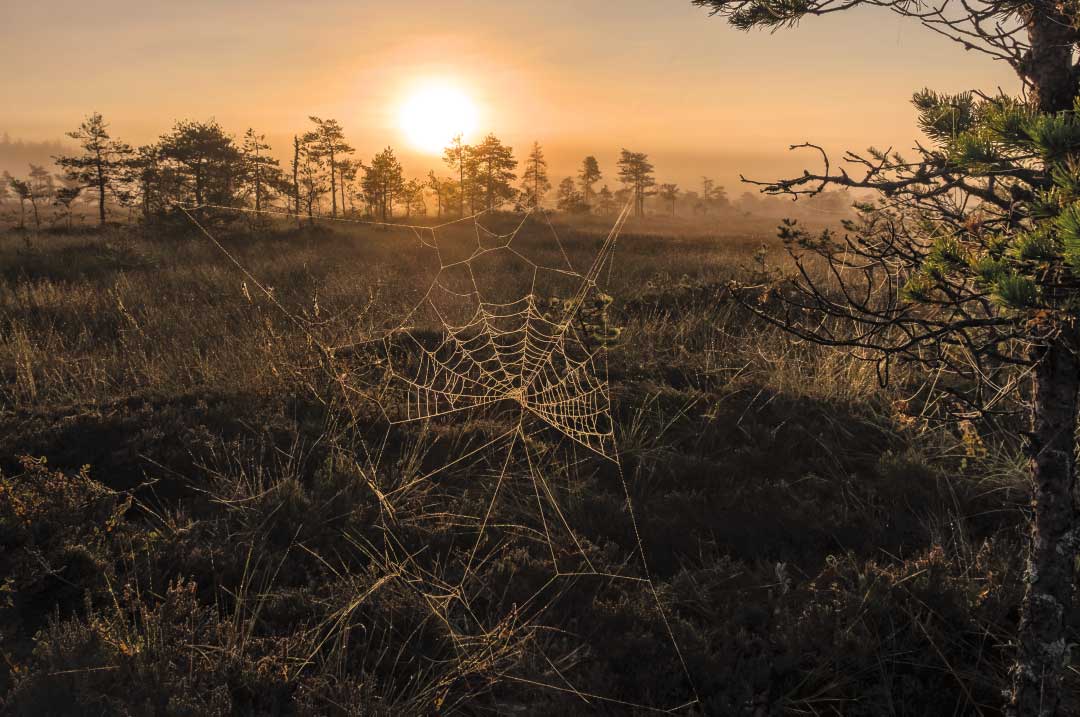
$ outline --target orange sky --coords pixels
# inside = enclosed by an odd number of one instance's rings
[[[0,129],[19,139],[56,139],[91,111],[102,111],[118,136],[132,143],[150,142],[179,118],[215,118],[236,134],[253,125],[282,150],[293,132],[304,131],[308,114],[340,119],[363,160],[388,144],[397,147],[409,172],[419,175],[440,162],[408,149],[396,117],[410,87],[433,78],[449,81],[472,96],[480,110],[480,131],[494,131],[522,155],[534,138],[547,147],[554,181],[569,173],[585,153],[597,155],[610,176],[620,146],[650,153],[660,179],[693,188],[702,174],[714,175],[734,191],[738,172],[765,177],[800,170],[804,162],[785,153],[787,144],[811,140],[830,147],[909,146],[917,136],[908,99],[912,91],[927,84],[938,90],[1017,88],[1009,68],[960,48],[882,10],[869,9],[805,22],[801,28],[775,33],[738,33],[684,0],[551,0],[528,3],[501,0],[358,2],[256,0],[162,2],[45,0],[39,3],[7,3],[0,27],[0,65],[6,69]]]

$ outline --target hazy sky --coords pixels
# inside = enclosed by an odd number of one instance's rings
[[[662,180],[693,186],[702,173],[717,176],[733,190],[738,171],[766,177],[803,167],[783,150],[791,143],[812,140],[831,147],[910,146],[917,135],[908,101],[913,90],[927,85],[940,90],[1017,88],[1009,67],[964,50],[882,10],[870,9],[808,21],[795,31],[740,33],[683,0],[463,0],[455,3],[418,0],[328,2],[321,0],[186,0],[182,2],[42,0],[38,2],[5,2],[0,14],[0,64],[5,70],[0,130],[22,139],[56,139],[91,111],[102,111],[118,136],[132,143],[150,142],[180,118],[215,118],[236,135],[253,125],[283,150],[293,132],[305,130],[309,113],[339,119],[364,160],[386,144],[398,147],[408,170],[419,175],[439,162],[409,150],[398,124],[398,109],[413,86],[434,79],[457,85],[479,105],[481,131],[492,130],[522,153],[534,138],[546,145],[556,182],[586,153],[597,154],[608,173],[620,147],[649,152]]]

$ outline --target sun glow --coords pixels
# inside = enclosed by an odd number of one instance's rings
[[[457,134],[468,135],[475,130],[477,122],[477,110],[471,99],[458,89],[445,85],[426,85],[410,94],[400,109],[399,120],[400,127],[413,147],[418,150],[434,154],[440,153]]]

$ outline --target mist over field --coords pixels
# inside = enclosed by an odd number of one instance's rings
[[[1076,461],[1080,376],[1080,10],[1072,3],[715,0],[515,3],[475,0],[447,7],[425,1],[152,3],[60,1],[4,8],[0,39],[7,102],[0,109],[0,715],[383,715],[1080,716],[1080,497]]]

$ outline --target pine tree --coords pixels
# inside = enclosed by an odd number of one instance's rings
[[[265,136],[256,134],[250,127],[245,134],[240,149],[243,160],[243,166],[246,183],[250,186],[254,201],[254,207],[257,212],[262,210],[263,200],[273,185],[275,177],[279,170],[279,163],[267,153],[271,148],[265,141]]]
[[[73,203],[82,192],[83,187],[79,185],[70,185],[58,188],[55,194],[54,204],[59,207],[64,211],[66,228],[70,231],[72,224]]]
[[[375,156],[370,165],[364,168],[363,189],[369,205],[377,216],[383,221],[393,217],[393,205],[396,198],[405,188],[405,183],[402,167],[391,148],[387,147],[384,151]]]
[[[597,195],[596,208],[596,212],[603,216],[610,216],[615,214],[617,207],[615,197],[607,185],[605,184],[601,189]]]
[[[5,180],[19,202],[20,214],[18,229],[23,230],[26,228],[25,219],[26,210],[25,209],[26,203],[31,199],[31,191],[29,183],[24,180],[16,178],[5,172]]]
[[[675,184],[665,183],[658,186],[658,193],[661,199],[670,203],[670,214],[674,217],[676,213],[676,202],[680,194],[679,187]]]
[[[579,192],[573,178],[567,177],[560,182],[557,193],[557,208],[561,211],[569,213],[579,213],[588,210],[588,206],[584,203],[583,193]]]
[[[1008,714],[1020,716],[1056,714],[1062,699],[1062,677],[1068,654],[1066,618],[1072,612],[1080,529],[1077,506],[1076,439],[1080,393],[1080,100],[1074,56],[1080,43],[1080,20],[1075,4],[1046,2],[961,5],[938,11],[904,0],[836,2],[829,0],[694,0],[740,29],[790,27],[804,18],[866,5],[883,6],[900,15],[914,18],[969,50],[1009,61],[1025,87],[1025,98],[919,91],[912,98],[930,145],[917,147],[913,158],[873,150],[845,157],[861,172],[833,171],[823,148],[806,144],[825,160],[825,170],[765,184],[766,192],[811,197],[835,186],[879,191],[881,204],[860,206],[859,219],[848,223],[843,238],[827,232],[815,236],[788,220],[781,231],[799,268],[824,261],[827,280],[807,269],[792,289],[790,311],[774,314],[746,303],[770,320],[804,339],[853,349],[862,358],[876,360],[884,378],[890,365],[901,361],[925,367],[976,416],[1001,404],[1003,391],[1015,393],[1029,409],[1027,444],[1033,489],[1031,545]]]
[[[513,157],[512,148],[504,144],[493,134],[489,134],[472,151],[472,159],[475,169],[475,177],[487,211],[492,211],[502,202],[513,197],[515,193],[512,184],[516,178],[514,171],[518,163]]]
[[[68,136],[79,141],[84,154],[76,156],[62,156],[55,158],[57,163],[65,172],[66,178],[82,187],[93,189],[97,195],[100,225],[104,226],[106,222],[106,206],[109,193],[116,191],[123,182],[126,175],[127,163],[133,156],[133,149],[126,144],[112,139],[101,114],[93,112],[75,131],[69,132]]]
[[[524,205],[530,208],[541,207],[544,197],[551,188],[551,184],[548,177],[546,160],[541,146],[538,142],[534,142],[533,147],[525,163],[525,169],[522,179],[522,190],[525,198]]]
[[[424,197],[424,183],[417,179],[409,179],[403,185],[401,191],[400,202],[405,208],[405,218],[415,215],[426,215],[427,211],[427,207]]]
[[[216,121],[211,120],[207,122],[183,121],[176,123],[171,133],[161,137],[158,147],[158,153],[165,170],[174,173],[178,181],[173,188],[175,201],[192,201],[198,206],[206,203],[230,206],[236,202],[237,180],[242,176],[241,155],[233,140]]]
[[[648,190],[656,184],[653,176],[654,166],[649,162],[647,154],[622,149],[618,163],[620,181],[633,192],[635,204],[635,216],[640,217],[644,216],[645,197],[649,194]]]
[[[723,186],[718,186],[713,179],[706,177],[702,177],[702,189],[701,200],[703,209],[707,212],[711,208],[715,207],[720,208],[724,208],[730,204],[726,190]]]
[[[435,195],[438,217],[441,219],[444,213],[448,213],[451,206],[458,201],[457,192],[457,183],[451,178],[442,178],[438,177],[434,170],[430,170],[428,175],[426,187]]]
[[[578,177],[583,197],[583,200],[586,205],[591,206],[593,199],[593,187],[603,176],[596,158],[590,155],[584,158]]]
[[[352,189],[363,167],[361,162],[348,159],[338,160],[338,177],[339,181],[343,215],[350,212],[354,211],[354,207],[351,198],[356,194]]]
[[[28,188],[28,197],[31,205],[35,223],[35,230],[39,231],[41,223],[40,212],[40,207],[51,202],[55,195],[55,185],[52,175],[42,166],[31,163],[28,180],[26,184]]]
[[[459,213],[460,217],[465,215],[465,204],[467,192],[466,181],[470,166],[473,153],[470,146],[463,143],[461,134],[454,136],[450,145],[444,151],[444,160],[451,169],[458,171]]]
[[[331,119],[324,120],[315,116],[309,116],[310,121],[315,124],[315,129],[305,135],[304,140],[309,146],[313,158],[318,158],[325,161],[325,165],[329,173],[331,200],[331,216],[337,217],[338,183],[338,174],[341,168],[340,162],[355,151],[345,140],[344,131],[340,124],[335,120]]]
[[[302,145],[302,141],[299,135],[294,135],[293,142],[293,157],[291,162],[292,184],[292,193],[294,213],[297,219],[299,229],[300,224],[301,204],[300,175]]]

